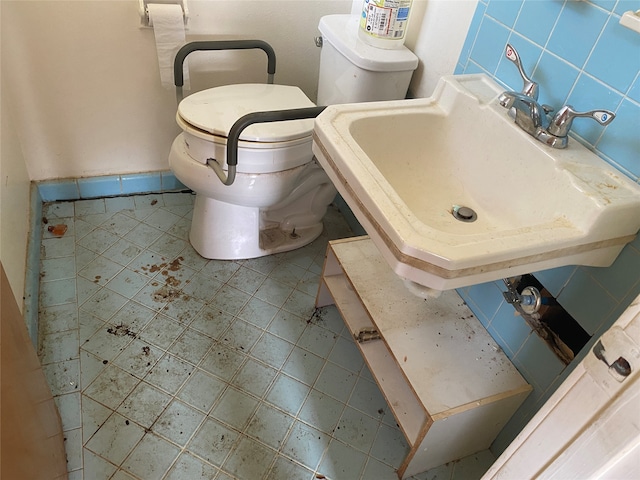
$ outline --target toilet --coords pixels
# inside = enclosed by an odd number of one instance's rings
[[[311,149],[314,119],[256,123],[244,129],[239,138],[235,182],[226,186],[206,161],[215,161],[226,171],[226,139],[233,124],[243,115],[255,112],[304,108],[316,106],[298,87],[267,84],[238,84],[212,88],[192,94],[179,103],[176,119],[182,131],[173,142],[169,156],[169,164],[176,177],[196,194],[189,240],[196,251],[205,258],[225,260],[254,258],[295,249],[310,243],[323,232],[322,218],[336,194],[336,189],[313,156]],[[322,18],[319,27],[323,40],[320,65],[318,104],[323,105],[404,98],[418,60],[408,49],[382,50],[367,45],[357,38],[358,17],[349,15],[330,15]]]

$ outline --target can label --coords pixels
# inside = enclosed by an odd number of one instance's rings
[[[411,2],[411,0],[365,0],[360,23],[363,30],[368,34],[378,38],[387,39],[402,39],[405,34]]]

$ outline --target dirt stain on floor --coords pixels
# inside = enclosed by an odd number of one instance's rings
[[[133,332],[128,325],[123,324],[119,324],[118,326],[106,328],[108,333],[117,336],[128,336],[133,338],[137,338],[137,333]]]
[[[171,275],[169,275],[169,271],[168,270],[164,270],[160,273],[165,277],[165,282],[166,284],[174,287],[178,287],[182,282],[175,277]]]
[[[172,271],[176,271],[180,270],[181,265],[180,261],[181,263],[184,259],[183,257],[179,257],[169,263],[169,270]]]
[[[64,236],[68,229],[68,226],[65,224],[57,224],[55,225],[51,225],[47,227],[48,232],[52,234],[53,236],[60,237]]]
[[[172,286],[164,285],[157,290],[153,292],[152,297],[153,300],[159,303],[163,303],[170,302],[174,300],[180,298],[181,294],[180,290],[170,287]]]
[[[176,272],[180,270],[182,265],[183,257],[179,257],[168,263],[164,262],[159,264],[149,265],[147,267],[149,272],[155,272],[160,271],[164,279],[165,284],[153,292],[152,297],[153,300],[159,303],[167,303],[179,299],[182,294],[179,288],[182,282],[181,280],[170,274],[170,272]],[[153,282],[152,285],[157,286],[161,284],[157,282]]]
[[[325,321],[324,316],[325,312],[323,308],[317,307],[316,307],[313,312],[311,316],[307,321],[307,325],[312,323],[317,325]]]

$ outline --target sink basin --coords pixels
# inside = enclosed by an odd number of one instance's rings
[[[633,240],[640,227],[640,187],[574,139],[565,150],[552,149],[522,131],[496,99],[504,89],[485,74],[442,77],[431,98],[329,106],[315,121],[313,152],[357,218],[396,273],[411,282],[437,291],[455,288],[565,265],[609,266],[626,244]]]

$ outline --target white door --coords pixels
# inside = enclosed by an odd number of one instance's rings
[[[635,480],[640,478],[640,364],[640,296],[638,296],[609,330],[605,332],[587,355],[487,472],[482,479],[596,479]]]

